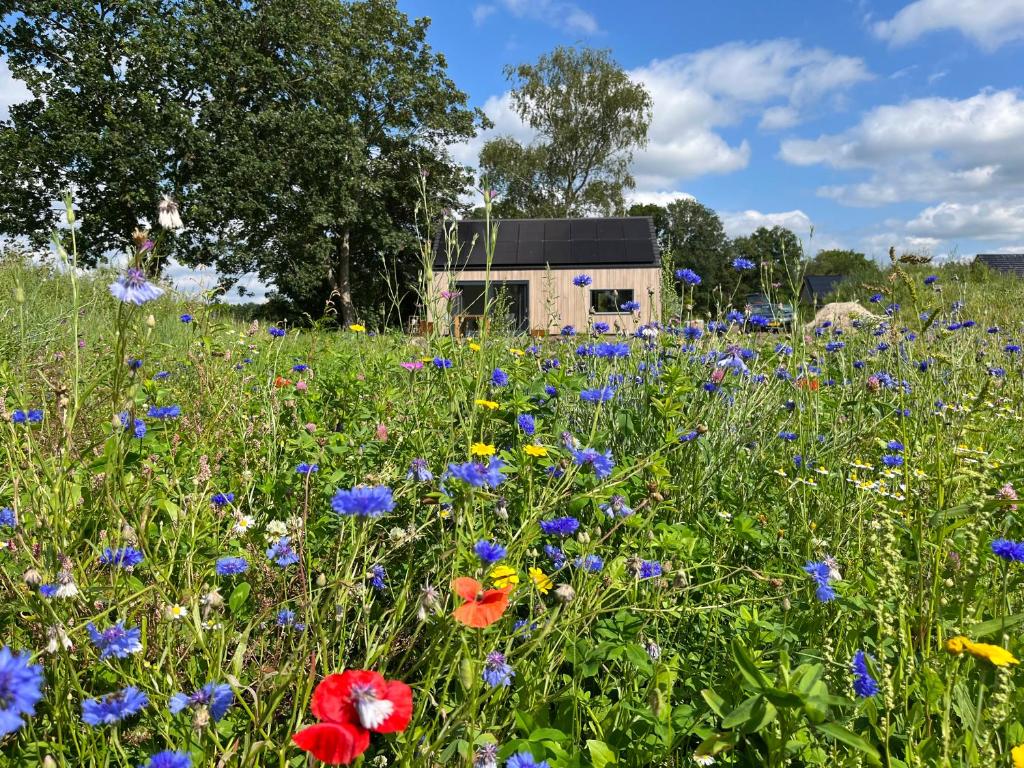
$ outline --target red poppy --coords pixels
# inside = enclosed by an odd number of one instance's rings
[[[275,388],[281,388],[291,386],[292,382],[288,379],[281,376],[277,376],[274,381]]]
[[[508,595],[512,588],[484,590],[481,584],[472,578],[461,577],[454,580],[453,587],[457,594],[465,600],[464,604],[455,609],[453,615],[455,619],[467,626],[479,628],[484,628],[496,622],[506,610],[509,604]]]
[[[796,382],[799,388],[811,391],[818,391],[820,388],[820,382],[816,379],[810,379],[802,377],[796,380]]]
[[[330,675],[319,684],[313,694],[310,706],[312,713],[322,722],[304,729],[293,736],[294,743],[322,762],[332,765],[347,765],[364,752],[369,744],[370,732],[387,733],[405,730],[410,720],[412,712],[412,692],[408,685],[399,681],[388,681],[374,671],[350,670],[340,674]]]

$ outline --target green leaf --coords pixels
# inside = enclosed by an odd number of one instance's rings
[[[590,754],[590,758],[593,768],[603,768],[617,764],[617,760],[614,752],[602,741],[590,739],[586,743],[587,747]]]
[[[529,734],[528,740],[532,742],[545,741],[563,742],[568,739],[567,735],[558,729],[548,727],[546,728],[540,728],[536,729]]]
[[[746,723],[754,714],[755,705],[761,700],[761,695],[755,695],[745,700],[724,718],[722,724],[723,728],[731,729]]]
[[[801,707],[805,700],[798,694],[776,688],[768,688],[763,691],[763,695],[776,706],[788,708],[792,708]]]
[[[240,582],[233,590],[229,598],[228,604],[232,614],[237,615],[245,605],[251,591],[251,585],[247,582]]]
[[[758,669],[748,650],[739,639],[733,639],[732,646],[733,655],[742,675],[752,687],[759,690],[769,686],[769,682],[765,675]]]
[[[816,730],[835,740],[861,752],[868,756],[873,763],[880,763],[880,754],[869,742],[840,725],[836,723],[823,723],[815,726]]]
[[[973,637],[984,637],[1010,628],[1024,621],[1024,613],[988,620],[975,625],[970,628],[968,634]]]
[[[702,696],[714,713],[720,717],[724,717],[724,709],[725,703],[721,696],[719,696],[713,689],[705,689],[700,692]]]

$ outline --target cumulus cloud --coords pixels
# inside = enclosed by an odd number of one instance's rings
[[[476,5],[472,11],[472,17],[475,24],[480,25],[501,9],[516,18],[534,21],[572,33],[587,35],[595,35],[601,31],[596,18],[575,3],[562,0],[499,0],[495,3]]]
[[[926,208],[907,224],[907,231],[915,235],[943,239],[975,239],[982,240],[997,239],[1001,240],[1024,237],[1024,199],[1005,201],[993,201],[969,203],[944,202]]]
[[[779,226],[784,227],[794,232],[799,238],[804,238],[809,234],[812,224],[810,217],[802,211],[798,210],[765,213],[757,210],[749,210],[719,213],[726,232],[731,238],[749,235],[758,228]]]
[[[666,206],[675,201],[684,199],[689,200],[697,199],[692,194],[681,191],[636,191],[628,196],[628,200],[630,204],[652,204],[662,206]]]
[[[0,57],[0,121],[6,120],[9,116],[9,107],[30,98],[31,94],[23,82],[14,78],[5,61]]]
[[[929,98],[915,99],[899,105],[882,105],[865,113],[858,124],[844,132],[811,139],[790,139],[782,142],[780,156],[789,163],[802,166],[821,164],[840,169],[870,169],[869,179],[854,184],[826,186],[819,193],[851,205],[879,205],[908,200],[930,201],[952,196],[964,198],[1005,193],[1024,186],[1024,105],[1018,90],[985,91],[964,99]]]
[[[1024,38],[1024,4],[1019,0],[916,0],[900,10],[893,18],[875,23],[872,28],[876,36],[895,45],[907,44],[931,32],[942,30],[957,30],[986,50],[993,50],[1008,42]]]

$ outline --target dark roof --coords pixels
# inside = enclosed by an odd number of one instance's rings
[[[497,225],[497,238],[491,268],[520,269],[606,267],[656,267],[661,263],[652,217],[619,217],[615,218],[552,219],[516,219],[492,220],[492,227]],[[485,268],[485,222],[481,220],[462,220],[457,223],[458,251],[452,269]],[[448,267],[446,249],[440,234],[434,244],[434,268],[442,270]]]
[[[838,285],[848,278],[844,275],[805,275],[804,280],[803,293],[811,300],[823,299],[834,290],[838,287]]]
[[[1005,254],[977,254],[975,258],[975,263],[981,263],[992,269],[1002,272],[1009,273],[1024,277],[1024,254],[1015,254],[1007,253]]]

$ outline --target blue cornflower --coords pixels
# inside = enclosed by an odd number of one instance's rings
[[[546,760],[536,761],[532,754],[524,751],[511,756],[506,762],[506,768],[550,768],[549,764]]]
[[[379,591],[384,591],[387,585],[386,584],[387,574],[385,568],[379,564],[374,564],[370,569],[368,579],[372,587]]]
[[[1009,354],[1013,354],[1020,353],[1022,348],[1019,344],[1009,343],[1004,346],[1004,351]]]
[[[504,654],[496,651],[487,655],[482,676],[487,685],[492,688],[502,686],[506,687],[510,685],[515,673],[513,669],[506,661]]]
[[[231,503],[235,500],[235,494],[230,492],[226,493],[221,493],[219,492],[212,495],[211,502],[214,506],[221,507]]]
[[[275,620],[277,626],[287,629],[293,629],[301,633],[305,628],[304,624],[296,621],[296,616],[295,612],[289,609],[281,609],[278,613]]]
[[[461,464],[449,463],[448,468],[448,474],[453,477],[473,487],[485,487],[494,488],[501,484],[507,477],[501,472],[505,465],[502,459],[495,457],[486,465],[481,462],[468,462]]]
[[[222,719],[234,701],[234,692],[229,684],[209,682],[201,688],[190,695],[180,692],[173,695],[169,702],[169,711],[173,714],[178,714],[188,708],[207,707],[212,720],[216,722]]]
[[[170,377],[170,373],[166,371],[159,371],[152,376],[154,381],[160,381],[165,380]]]
[[[142,359],[133,358],[129,358],[127,362],[128,368],[133,371],[136,371],[142,367],[143,363]]]
[[[577,557],[574,562],[575,566],[589,572],[599,572],[603,569],[604,563],[603,559],[597,555],[593,554],[589,554],[583,557]]]
[[[675,275],[677,279],[686,284],[695,286],[701,284],[702,280],[701,276],[691,269],[685,268],[676,270]]]
[[[742,257],[735,257],[731,263],[733,268],[739,271],[746,271],[753,270],[756,266],[754,262]]]
[[[0,738],[16,731],[24,725],[24,715],[34,715],[36,705],[42,697],[41,688],[43,682],[42,665],[31,664],[31,655],[28,651],[13,653],[7,645],[0,649]]]
[[[634,300],[629,300],[622,303],[619,309],[624,312],[639,312],[641,307],[639,302]]]
[[[453,364],[451,360],[446,358],[435,356],[432,361],[433,365],[438,369],[450,369]]]
[[[647,579],[661,576],[663,572],[663,568],[660,562],[656,561],[641,560],[637,572],[637,579]]]
[[[628,505],[628,501],[624,496],[616,494],[611,497],[608,502],[600,505],[600,509],[610,518],[619,517],[626,517],[632,515],[633,511]]]
[[[393,510],[395,506],[391,489],[386,486],[357,486],[348,490],[338,489],[331,500],[332,509],[338,514],[344,516],[377,517]]]
[[[246,572],[250,566],[244,557],[233,557],[229,556],[220,558],[216,561],[215,568],[216,573],[221,576],[228,576],[237,575]]]
[[[929,286],[932,285],[938,281],[938,275],[930,275],[923,279],[924,284]]]
[[[282,568],[299,562],[299,555],[291,546],[289,536],[283,536],[266,550],[266,556],[277,565]]]
[[[166,750],[151,756],[147,762],[138,768],[192,768],[192,761],[190,753],[170,750]]]
[[[580,399],[585,402],[596,403],[601,403],[606,402],[614,398],[616,391],[614,387],[609,386],[594,389],[584,390],[580,391]]]
[[[535,421],[532,415],[522,414],[517,417],[517,423],[521,431],[528,436],[534,436],[536,429]]]
[[[993,553],[1002,558],[1009,561],[1024,563],[1024,542],[1018,542],[1006,539],[997,539],[991,543],[991,549]]]
[[[491,382],[494,387],[503,387],[507,386],[509,382],[509,378],[506,372],[499,368],[493,370],[491,377]]]
[[[84,700],[82,704],[82,718],[85,723],[93,727],[107,724],[114,724],[133,716],[149,705],[149,700],[145,693],[134,686],[128,686],[122,690],[96,698]]]
[[[598,479],[604,479],[611,475],[614,465],[610,450],[602,453],[592,448],[586,448],[578,450],[573,450],[572,452],[574,463],[578,466],[592,468],[595,475]]]
[[[610,330],[610,326],[607,322],[601,321],[597,321],[593,323],[593,331],[597,334],[607,334]]]
[[[886,445],[887,449],[895,453],[901,453],[906,449],[903,443],[897,440],[890,440]]]
[[[560,335],[568,337],[576,336],[576,329],[572,324],[563,326],[560,332]]]
[[[277,338],[282,337],[286,335],[286,331],[284,329],[274,326],[268,327],[268,332],[272,337]]]
[[[686,339],[690,341],[694,341],[700,339],[704,333],[698,326],[688,326],[683,329],[683,334]]]
[[[679,441],[682,443],[687,443],[691,442],[695,440],[699,437],[699,432],[695,430],[691,430],[691,431],[684,433],[679,436]]]
[[[569,536],[575,533],[579,527],[579,520],[571,516],[565,516],[540,521],[540,528],[544,534],[564,537]]]
[[[305,364],[300,363],[293,365],[292,370],[293,372],[300,373],[305,372],[309,370],[309,366]]]
[[[138,418],[132,419],[128,412],[122,412],[119,416],[122,428],[127,429],[131,423],[134,437],[141,440],[146,435],[146,426],[144,421]]]
[[[141,629],[137,627],[126,628],[124,621],[120,621],[115,624],[101,631],[91,622],[86,625],[92,642],[100,651],[100,660],[112,657],[117,658],[125,658],[142,650],[141,637]]]
[[[319,468],[318,464],[302,462],[297,465],[296,470],[297,474],[307,475],[318,472]]]
[[[805,572],[809,574],[817,586],[816,593],[817,599],[822,602],[828,602],[836,598],[836,593],[830,584],[831,578],[831,569],[827,563],[823,562],[813,562],[809,561],[804,567]]]
[[[176,405],[162,406],[150,405],[147,412],[149,418],[164,420],[178,418],[181,414],[180,406]]]
[[[868,698],[876,695],[879,691],[878,685],[869,672],[867,665],[867,657],[863,650],[859,650],[855,652],[851,665],[851,671],[854,676],[853,686],[857,695],[862,698]]]
[[[183,314],[178,318],[182,323],[187,324],[191,323],[193,319],[192,315],[188,314]]]
[[[545,394],[549,397],[555,397],[558,395],[558,391],[556,387],[550,384],[545,386]]]
[[[60,585],[54,584],[44,584],[39,587],[40,596],[50,600],[56,596]]]
[[[506,548],[499,543],[485,540],[479,540],[474,547],[474,551],[479,558],[486,566],[497,562],[505,558],[507,554]]]
[[[405,477],[409,480],[415,480],[423,483],[432,481],[434,476],[428,467],[427,461],[422,458],[414,458],[411,463],[409,471]]]
[[[43,411],[38,409],[29,409],[28,411],[17,409],[12,414],[11,419],[12,423],[18,424],[33,423],[40,423],[43,419]]]
[[[17,525],[17,518],[15,513],[10,507],[0,508],[0,527],[15,528]]]
[[[904,461],[903,457],[897,454],[887,454],[882,456],[882,464],[887,467],[898,467],[903,465]]]
[[[767,328],[770,321],[767,317],[758,314],[754,314],[749,317],[748,321],[750,325],[761,330]]]
[[[786,441],[795,441],[798,437],[797,433],[793,432],[781,431],[778,435],[779,438]]]
[[[828,352],[835,352],[841,350],[845,348],[845,342],[839,341],[828,342],[825,346],[825,350]]]
[[[881,293],[877,293],[868,298],[871,303],[878,303],[882,301],[883,297]]]
[[[549,560],[552,566],[556,570],[560,570],[566,565],[566,555],[559,547],[548,544],[543,547],[544,554]]]
[[[578,275],[574,276],[572,281],[575,286],[580,287],[586,287],[592,284],[592,279],[589,275],[583,274]]]
[[[109,286],[109,293],[121,302],[134,304],[138,306],[153,300],[163,294],[163,289],[147,281],[144,272],[140,269],[132,267],[127,269],[125,273]]]
[[[144,559],[144,554],[139,550],[130,546],[114,549],[107,547],[99,558],[99,562],[105,566],[117,566],[126,570],[131,569],[140,564]]]

